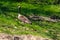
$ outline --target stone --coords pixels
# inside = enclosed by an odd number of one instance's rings
[[[19,40],[19,37],[14,37],[14,40]]]

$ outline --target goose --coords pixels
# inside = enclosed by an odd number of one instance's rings
[[[49,18],[54,19],[60,19],[60,16],[54,15],[53,15]]]
[[[21,8],[22,7],[18,6],[18,19],[24,23],[28,23],[31,24],[31,21],[25,16],[20,14],[21,12]]]
[[[41,17],[43,16],[39,16],[37,15],[33,14],[29,16],[30,19],[34,21],[41,21],[45,19]]]

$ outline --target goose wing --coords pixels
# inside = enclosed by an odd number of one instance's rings
[[[29,19],[28,18],[24,16],[20,16],[19,19],[23,22],[27,23],[31,23]]]

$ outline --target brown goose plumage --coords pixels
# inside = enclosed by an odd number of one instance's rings
[[[26,17],[20,14],[18,14],[18,19],[23,22],[26,23],[31,23],[31,21]]]

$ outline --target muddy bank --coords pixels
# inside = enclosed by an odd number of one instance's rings
[[[1,33],[0,34],[0,40],[52,40],[50,39],[37,36],[29,35],[12,35]]]

